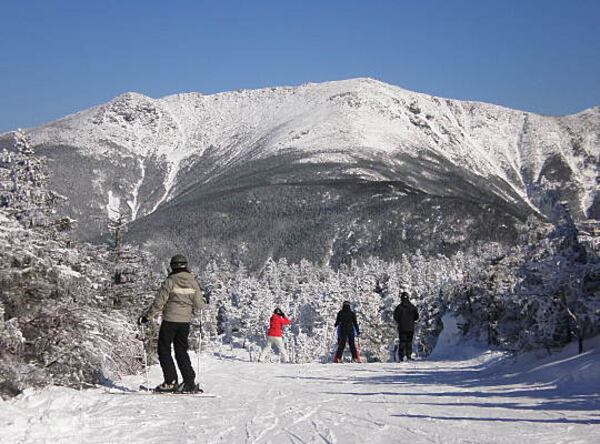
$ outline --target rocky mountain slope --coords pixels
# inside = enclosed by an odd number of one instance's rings
[[[404,252],[420,249],[424,254],[451,253],[483,241],[512,242],[516,223],[533,213],[550,218],[556,202],[566,199],[576,219],[600,218],[600,200],[598,170],[600,151],[600,107],[563,117],[547,117],[484,103],[450,100],[412,92],[374,80],[361,79],[205,95],[190,93],[154,99],[135,93],[122,94],[110,102],[28,131],[36,148],[51,159],[54,186],[71,199],[66,210],[79,221],[79,235],[90,240],[105,234],[107,214],[119,211],[131,219],[128,238],[147,245],[164,254],[181,249],[200,262],[216,256],[240,259],[257,266],[269,256],[345,263],[351,258],[373,254],[392,259]],[[0,147],[10,145],[10,134],[0,135]]]

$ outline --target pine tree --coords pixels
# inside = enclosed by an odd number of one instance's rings
[[[14,151],[3,150],[0,154],[0,303],[0,396],[13,396],[26,387],[53,383],[78,386],[101,382],[105,379],[135,372],[140,368],[141,357],[135,328],[129,312],[108,308],[106,302],[113,271],[108,248],[72,242],[66,233],[74,221],[59,217],[56,208],[59,196],[48,189],[48,177],[44,158],[35,155],[24,132],[16,132]]]

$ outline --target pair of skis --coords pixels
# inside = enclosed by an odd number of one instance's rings
[[[214,398],[218,396],[214,394],[205,393],[201,388],[199,392],[186,392],[164,391],[158,391],[152,388],[140,384],[139,388],[139,392],[132,392],[135,393],[149,394],[162,395],[191,396],[195,397]]]
[[[140,384],[138,391],[126,391],[122,390],[118,391],[108,391],[107,394],[122,395],[134,395],[149,396],[153,395],[168,396],[187,396],[203,398],[218,398],[218,395],[201,392],[170,392],[156,391],[156,390]]]

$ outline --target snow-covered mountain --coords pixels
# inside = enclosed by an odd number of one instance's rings
[[[416,93],[370,79],[361,78],[317,84],[229,92],[210,95],[191,93],[154,99],[135,93],[126,93],[105,104],[28,131],[37,150],[51,158],[55,186],[70,198],[68,209],[79,222],[81,236],[93,239],[106,228],[105,218],[111,210],[120,210],[132,220],[129,237],[168,251],[183,250],[197,258],[234,252],[236,256],[259,261],[271,255],[344,262],[348,257],[364,254],[397,257],[400,252],[419,248],[425,252],[455,251],[479,240],[509,241],[514,235],[514,223],[532,213],[549,216],[556,201],[567,200],[576,219],[600,218],[599,168],[600,146],[600,107],[563,117],[548,117],[483,103],[452,100]],[[7,146],[10,136],[0,136],[0,144]]]

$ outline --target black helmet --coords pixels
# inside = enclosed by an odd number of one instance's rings
[[[407,301],[409,300],[409,296],[408,292],[407,292],[403,290],[400,295],[402,301]]]
[[[345,308],[345,307],[350,308],[351,306],[351,305],[350,301],[347,300],[343,302],[342,306]]]
[[[170,266],[172,270],[185,269],[187,266],[188,261],[187,261],[186,257],[180,254],[176,254],[171,258],[170,262]]]

